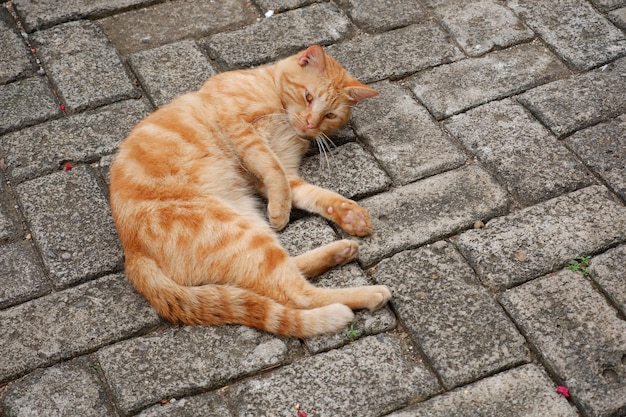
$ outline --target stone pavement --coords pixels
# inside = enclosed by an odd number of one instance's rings
[[[309,416],[555,416],[626,416],[626,0],[169,0],[2,0],[0,12],[0,416],[297,416],[296,404]],[[316,282],[327,287],[383,282],[393,290],[391,305],[376,313],[358,312],[354,326],[339,334],[305,340],[286,339],[241,326],[187,327],[163,323],[123,276],[123,256],[107,203],[108,168],[118,143],[137,121],[181,92],[198,88],[205,78],[222,71],[266,63],[319,42],[355,76],[379,89],[380,96],[356,106],[351,124],[333,137],[337,146],[328,161],[313,150],[302,168],[304,178],[358,200],[373,214],[374,235],[360,240],[360,261],[330,271]],[[293,255],[344,236],[324,219],[298,212],[280,238]],[[559,385],[569,387],[569,399],[555,392]]]

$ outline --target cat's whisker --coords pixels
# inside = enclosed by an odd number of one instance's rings
[[[331,159],[336,168],[336,162],[334,158],[333,151],[330,145],[331,143],[334,149],[336,146],[334,143],[325,133],[321,132],[317,137],[316,135],[316,141],[318,145],[322,150],[327,167],[328,173],[331,174],[332,172]],[[321,156],[320,159],[320,168],[321,170],[321,162]]]

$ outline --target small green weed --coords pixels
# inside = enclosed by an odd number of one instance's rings
[[[362,331],[354,328],[354,324],[351,324],[350,327],[345,330],[344,331],[344,335],[352,341],[353,341],[361,335]]]
[[[570,270],[575,272],[578,271],[582,273],[586,277],[589,273],[587,267],[589,267],[590,263],[591,256],[580,256],[570,261],[567,267]]]

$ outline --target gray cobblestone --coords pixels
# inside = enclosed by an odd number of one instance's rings
[[[107,202],[98,185],[91,170],[86,167],[76,167],[70,171],[61,171],[20,184],[17,189],[19,199],[32,231],[33,238],[41,250],[44,262],[56,287],[65,287],[121,267],[123,255]]]
[[[532,112],[536,116],[558,136],[563,136],[578,130],[619,115],[626,112],[626,97],[623,93],[626,89],[626,58],[622,58],[609,65],[600,69],[554,82],[538,87],[523,94],[519,98],[520,102],[529,108]]]
[[[424,23],[410,26],[376,35],[363,35],[352,39],[346,42],[330,46],[327,51],[347,68],[352,75],[363,82],[372,82],[381,80],[385,78],[400,78],[422,69],[454,61],[463,57],[462,53],[451,41],[446,33],[438,26],[432,23]]]
[[[111,387],[118,406],[124,414],[136,412],[141,408],[155,403],[162,399],[183,395],[190,390],[208,389],[222,386],[234,379],[281,364],[287,357],[289,349],[287,343],[282,340],[243,326],[231,326],[213,327],[193,326],[169,330],[165,332],[121,342],[102,349],[97,354],[98,360]]]
[[[44,79],[39,77],[33,77],[18,81],[5,85],[0,85],[0,117],[0,133],[36,123],[60,114],[61,112],[54,96]]]
[[[366,417],[380,416],[394,409],[397,405],[412,400],[424,399],[438,391],[437,382],[421,361],[413,360],[405,354],[410,349],[401,338],[391,333],[363,338],[343,348],[303,359],[281,369],[267,377],[251,381],[232,388],[230,405],[235,416],[282,417],[291,417],[295,414],[294,406],[299,403],[303,411],[313,415],[327,416],[356,415]]]
[[[624,0],[591,0],[591,4],[592,3],[597,7],[602,10],[608,10],[616,8],[622,6],[626,6],[626,1]]]
[[[327,44],[338,41],[349,34],[352,30],[351,23],[340,10],[330,3],[319,3],[300,9],[285,12],[235,31],[221,33],[210,37],[203,42],[210,55],[223,61],[230,68],[246,67],[263,63],[298,51],[307,47],[311,44]]]
[[[542,0],[508,0],[506,4],[523,17],[527,25],[537,32],[546,43],[571,66],[578,70],[587,70],[626,54],[626,35],[614,26],[603,16],[597,12],[586,0],[568,0],[555,3],[547,3]]]
[[[608,13],[608,18],[618,27],[623,30],[626,30],[626,7],[621,8]]]
[[[226,405],[226,401],[223,397],[220,392],[212,392],[210,393],[173,401],[170,400],[166,405],[159,404],[149,408],[138,414],[138,417],[233,417]]]
[[[142,50],[151,48],[186,38],[195,38],[234,28],[253,22],[258,15],[249,2],[242,0],[222,0],[218,2],[201,0],[183,0],[174,2],[159,2],[151,6],[107,17],[97,21],[100,26],[122,54],[126,55]]]
[[[516,285],[565,266],[570,260],[582,255],[591,254],[607,248],[616,243],[626,240],[626,207],[611,200],[606,189],[600,186],[591,186],[490,221],[483,229],[467,231],[461,235],[457,242],[459,248],[472,265],[486,285],[495,289],[502,289]]]
[[[515,15],[512,11],[494,0],[483,0],[468,2],[461,0],[454,0],[439,7],[434,11],[442,17],[442,22],[455,38],[465,53],[471,56],[478,56],[490,51],[495,47],[507,47],[511,45],[532,39],[535,35]]]
[[[391,183],[390,179],[378,166],[377,161],[359,145],[355,143],[348,143],[325,153],[319,154],[305,159],[300,169],[302,178],[311,183],[338,193],[348,198],[356,198],[382,191]]]
[[[357,133],[373,151],[375,155],[392,177],[395,184],[403,185],[418,179],[458,167],[465,162],[466,157],[450,140],[433,120],[424,107],[413,100],[400,86],[384,81],[371,85],[381,93],[378,97],[363,102],[353,110],[353,124]]]
[[[424,20],[427,16],[427,11],[421,6],[417,0],[387,0],[383,2],[376,0],[341,0],[340,3],[346,8],[349,15],[358,26],[368,32],[378,32],[385,31],[409,25]]]
[[[568,404],[567,400],[556,393],[554,385],[545,372],[532,363],[493,376],[435,398],[389,415],[387,417],[447,417],[455,415],[490,417],[499,417],[506,415],[521,417],[579,417],[578,413]]]
[[[68,23],[38,32],[31,37],[37,46],[39,56],[46,71],[52,79],[65,103],[68,110],[77,111],[90,107],[95,107],[113,101],[138,96],[129,77],[116,52],[109,43],[106,37],[96,25],[87,21],[77,21]]]
[[[115,415],[113,407],[107,400],[106,391],[96,371],[96,366],[87,357],[82,357],[75,360],[45,369],[37,370],[21,380],[10,384],[6,387],[4,395],[0,394],[0,407],[4,408],[7,416],[46,416],[69,417],[75,416],[88,417],[109,417]]]
[[[445,386],[449,388],[465,384],[510,367],[528,361],[529,357],[522,337],[500,307],[482,286],[469,266],[452,246],[444,242],[438,242],[428,247],[399,253],[377,265],[373,277],[378,283],[389,285],[393,295],[392,302],[400,319],[410,332],[441,377]]]
[[[626,322],[617,317],[616,312],[580,273],[564,270],[556,274],[538,279],[508,291],[501,297],[501,301],[526,336],[546,361],[548,366],[569,389],[574,401],[582,407],[586,415],[603,416],[617,416],[626,412],[626,383],[624,379],[624,347],[626,343]]]
[[[469,227],[478,220],[485,220],[503,213],[506,209],[508,200],[506,194],[485,171],[475,166],[470,166],[441,174],[362,200],[361,205],[371,213],[373,231],[371,236],[360,239],[360,261],[365,265],[369,265],[385,256],[447,236]]]
[[[547,49],[537,42],[533,42],[494,52],[483,57],[463,60],[419,73],[412,77],[410,83],[412,90],[437,119],[441,119],[475,106],[489,101],[506,97],[567,75],[566,67]]]
[[[21,181],[58,170],[65,161],[80,162],[88,162],[102,155],[113,153],[119,143],[137,122],[147,115],[150,109],[140,100],[130,100],[117,103],[90,111],[41,124],[0,137],[0,149],[6,157],[7,173],[14,180]]]
[[[20,222],[16,209],[15,203],[6,186],[4,176],[0,173],[0,241],[5,241],[10,239],[16,237],[19,232],[18,226]]]
[[[26,301],[49,292],[51,289],[41,266],[29,242],[25,241],[20,241],[5,245],[0,246],[0,280],[2,283],[0,290],[0,309]]]
[[[0,7],[0,44],[3,48],[3,52],[0,56],[0,84],[2,84],[25,76],[33,71],[33,66],[26,45],[21,38],[13,23],[12,18],[6,9]]]
[[[136,53],[129,57],[129,62],[137,75],[140,82],[147,92],[155,106],[160,106],[169,102],[176,96],[185,92],[199,89],[206,79],[216,74],[215,70],[193,41],[185,40],[149,50]]]
[[[575,133],[566,139],[568,145],[588,166],[605,180],[609,186],[626,201],[626,159],[626,114],[622,116]]]
[[[289,223],[287,226],[278,236],[281,243],[286,249],[291,256],[295,256],[337,240],[337,236],[333,230],[323,218],[316,216],[310,216]]]
[[[626,246],[623,245],[609,250],[602,254],[592,258],[588,269],[594,281],[598,283],[603,290],[617,307],[621,310],[622,314],[626,315],[626,287],[624,284],[623,266],[626,259]]]
[[[320,0],[257,0],[257,3],[260,5],[264,12],[271,10],[278,12],[289,10],[301,7],[315,3]]]
[[[0,330],[4,336],[0,340],[0,350],[4,353],[0,357],[0,382],[17,377],[38,367],[50,365],[61,360],[93,350],[101,346],[132,335],[148,327],[154,326],[160,321],[154,311],[143,298],[136,294],[123,275],[111,275],[67,290],[51,294],[2,311],[0,311]]]
[[[524,204],[529,205],[555,197],[569,191],[591,185],[593,178],[584,167],[556,138],[521,106],[509,98],[502,101],[489,103],[447,120],[445,126],[457,137],[493,171],[506,186],[508,190]]]

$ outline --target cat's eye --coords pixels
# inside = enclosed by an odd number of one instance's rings
[[[332,120],[336,118],[337,116],[336,114],[332,113],[327,113],[325,116],[327,119]]]
[[[306,89],[305,91],[305,101],[306,99],[307,103],[311,103],[313,101],[313,97]]]

